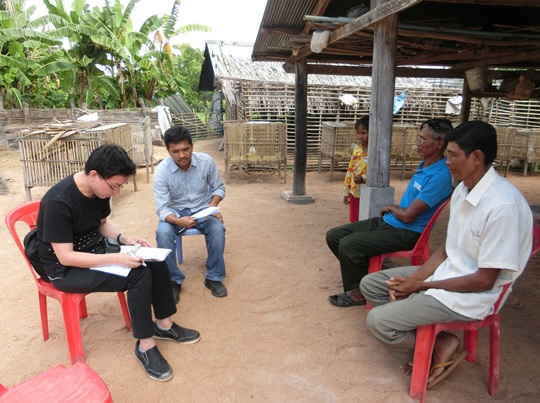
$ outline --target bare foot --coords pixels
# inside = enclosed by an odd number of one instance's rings
[[[460,339],[455,335],[450,333],[444,332],[440,332],[437,336],[435,342],[433,354],[432,359],[432,368],[437,364],[443,363],[451,360],[458,347],[460,343]],[[439,367],[432,370],[428,378],[428,384],[442,374],[446,368],[444,367]]]
[[[359,288],[355,288],[346,292],[347,295],[356,301],[364,301],[365,299],[361,292]]]

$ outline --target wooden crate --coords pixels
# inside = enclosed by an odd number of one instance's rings
[[[19,132],[19,150],[22,164],[27,201],[31,200],[31,188],[54,185],[65,177],[84,169],[85,163],[93,150],[105,143],[115,143],[120,145],[127,151],[129,156],[133,159],[134,155],[131,136],[130,124],[118,123],[95,127],[90,129],[72,130],[51,133],[43,130],[30,131],[26,130]],[[137,191],[136,184],[134,177],[134,187]]]
[[[516,133],[512,148],[512,159],[516,159],[524,161],[524,169],[523,173],[526,177],[529,163],[536,163],[540,161],[540,129],[519,129]]]
[[[287,161],[286,152],[286,132],[285,124],[280,122],[254,121],[224,121],[224,140],[226,181],[229,182],[231,171],[236,169],[253,170],[259,170],[278,169],[278,176],[282,176],[284,184],[286,180],[286,165]]]
[[[496,126],[497,140],[497,152],[496,161],[499,165],[499,168],[502,169],[504,164],[506,164],[506,167],[504,176],[506,176],[509,168],[509,165],[512,159],[512,149],[515,139],[517,133],[517,129],[512,127],[508,127]]]
[[[354,126],[355,122],[323,122],[322,126],[321,141],[321,145],[319,157],[319,173],[321,170],[323,159],[330,159],[330,181],[332,178],[334,168],[346,168],[350,160],[353,149],[357,142],[356,133]]]

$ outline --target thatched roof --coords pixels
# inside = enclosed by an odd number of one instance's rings
[[[201,90],[212,90],[217,81],[222,81],[224,94],[229,99],[234,99],[231,83],[244,80],[266,83],[279,83],[295,85],[295,74],[285,73],[282,62],[262,62],[252,61],[251,56],[253,49],[252,44],[218,41],[207,41],[205,49],[205,61],[202,68],[200,86]],[[355,87],[371,87],[371,76],[353,76],[309,74],[308,79],[308,85],[350,86]],[[425,78],[396,78],[396,89],[440,87],[440,81]],[[453,87],[461,87],[461,80],[447,81]]]

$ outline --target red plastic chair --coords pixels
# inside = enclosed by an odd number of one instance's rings
[[[66,293],[57,289],[50,283],[45,281],[38,276],[24,252],[24,247],[16,230],[16,222],[25,222],[31,230],[36,226],[40,200],[36,200],[27,203],[12,210],[6,215],[5,220],[7,227],[20,251],[32,274],[38,288],[38,293],[42,326],[43,336],[45,342],[49,337],[47,306],[47,297],[53,298],[59,301],[62,307],[71,362],[84,361],[84,352],[80,327],[80,318],[86,318],[88,315],[85,297],[87,294]],[[131,331],[131,321],[124,293],[118,291],[118,296],[127,329]]]
[[[485,327],[490,327],[490,358],[488,391],[490,396],[494,396],[497,392],[499,383],[499,377],[500,327],[499,308],[511,284],[510,282],[504,286],[498,299],[494,306],[495,313],[481,320],[473,322],[454,322],[420,326],[417,330],[410,389],[410,398],[419,399],[422,403],[425,398],[427,383],[435,340],[439,332],[450,330],[464,330],[464,351],[469,352],[465,358],[468,362],[475,362],[478,330]],[[533,226],[533,245],[531,257],[540,251],[540,227]]]
[[[421,265],[430,257],[429,248],[429,237],[433,227],[438,217],[450,201],[450,197],[443,202],[435,212],[427,224],[412,250],[404,251],[397,251],[385,253],[380,255],[371,257],[368,273],[373,273],[381,270],[384,259],[393,257],[394,258],[410,258],[411,262],[411,265]]]
[[[446,206],[450,201],[451,197],[448,197],[439,207],[435,212],[427,224],[412,250],[404,251],[397,251],[385,253],[377,256],[373,256],[370,258],[370,262],[368,270],[368,274],[380,271],[382,268],[383,261],[387,258],[410,258],[412,266],[422,265],[430,256],[430,250],[429,240],[430,234],[439,216]],[[371,309],[370,303],[366,303],[366,309]]]
[[[61,365],[52,368],[18,385],[8,388],[6,388],[0,385],[0,402],[13,403],[41,402],[46,403],[106,403],[113,402],[109,389],[104,382],[95,371],[86,364],[81,361],[67,368]]]

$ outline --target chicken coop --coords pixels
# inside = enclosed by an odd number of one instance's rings
[[[116,123],[88,128],[80,128],[73,124],[55,124],[47,125],[40,129],[19,131],[18,135],[19,151],[23,169],[24,183],[27,200],[31,201],[31,188],[36,187],[43,187],[52,186],[64,178],[83,169],[86,161],[93,150],[105,143],[115,143],[123,147],[132,160],[134,156],[130,124]],[[134,189],[137,190],[136,181],[133,177]]]
[[[225,171],[227,184],[233,171],[240,170],[247,172],[251,170],[266,170],[277,171],[279,177],[286,183],[287,164],[286,141],[286,131],[285,124],[280,122],[256,121],[224,121],[224,130]]]
[[[330,181],[332,178],[334,169],[346,169],[351,157],[353,149],[356,143],[356,132],[354,126],[354,122],[323,122],[321,137],[321,146],[319,156],[319,174],[325,161],[329,161],[330,171]]]

